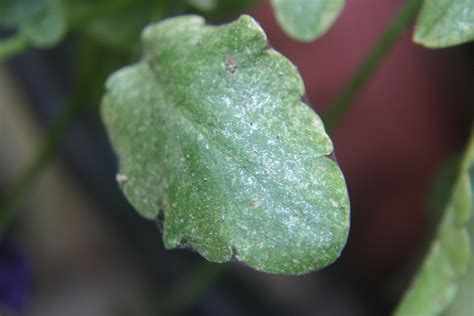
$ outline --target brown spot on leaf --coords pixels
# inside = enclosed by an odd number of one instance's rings
[[[237,63],[234,57],[232,56],[231,56],[227,59],[226,64],[227,68],[230,73],[234,73],[237,68]]]
[[[314,260],[315,265],[319,265],[321,260],[320,256],[316,256],[315,261]]]

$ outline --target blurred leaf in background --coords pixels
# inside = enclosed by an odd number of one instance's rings
[[[65,15],[65,11],[61,0],[49,0],[44,8],[34,15],[25,23],[21,27],[21,31],[29,40],[32,45],[36,47],[51,47],[61,40],[65,34],[67,27],[67,23]]]
[[[321,36],[331,27],[340,14],[345,4],[345,0],[272,0],[273,9],[276,17],[283,30],[291,37],[301,41],[308,42],[312,41]]]
[[[449,200],[446,206],[437,234],[421,267],[412,285],[406,293],[404,298],[396,311],[395,315],[421,315],[419,316],[439,315],[445,312],[456,295],[459,283],[469,267],[470,255],[470,245],[474,240],[469,241],[471,232],[470,221],[472,209],[472,190],[471,175],[474,163],[474,129],[459,167],[458,175]]]
[[[474,0],[425,0],[417,21],[415,30],[414,41],[425,46],[433,48],[438,48],[452,46],[474,40]]]
[[[215,7],[218,5],[218,0],[187,0],[188,3],[198,9],[205,11],[209,11],[216,8]],[[236,1],[234,2],[238,2],[240,1]]]
[[[39,13],[47,7],[49,0],[0,0],[0,26],[5,27],[17,27],[27,22],[34,16]]]
[[[66,31],[66,18],[62,0],[42,0],[34,1],[22,0],[18,1],[2,0],[0,3],[0,26],[13,28],[17,29],[20,36],[24,36],[29,43],[36,47],[49,47],[54,45],[62,39]]]
[[[466,275],[459,284],[458,290],[453,302],[445,315],[448,316],[460,316],[469,315],[474,312],[474,302],[473,298],[474,292],[474,216],[471,215],[470,221],[468,224],[468,232],[470,240],[471,257],[469,267]],[[474,188],[472,187],[474,184],[474,148],[471,154],[471,165],[469,169],[469,174],[471,186],[471,211],[474,212]]]

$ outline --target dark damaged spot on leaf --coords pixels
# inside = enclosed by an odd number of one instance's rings
[[[156,218],[156,224],[161,233],[162,232],[163,232],[164,223],[165,219],[165,215],[163,210],[161,209],[160,209]]]
[[[334,151],[333,151],[328,155],[327,156],[328,158],[336,162],[337,162],[336,156]]]
[[[191,243],[190,244],[186,238],[182,238],[180,241],[178,248],[183,249],[192,250],[190,251],[195,251],[192,246]]]
[[[227,59],[226,64],[227,68],[230,73],[234,73],[237,67],[237,63],[234,57],[233,58],[232,56]]]

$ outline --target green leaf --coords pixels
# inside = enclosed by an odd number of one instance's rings
[[[332,25],[340,14],[345,4],[345,0],[272,0],[273,9],[275,13],[278,22],[286,33],[291,37],[301,41],[309,42],[323,35]]]
[[[416,278],[396,311],[394,315],[426,316],[443,314],[455,297],[459,282],[469,266],[470,254],[470,242],[467,228],[472,210],[472,186],[470,174],[474,165],[474,130],[467,148],[449,201],[444,210],[444,216],[435,238]]]
[[[0,41],[0,62],[1,62],[18,53],[22,51],[28,46],[28,42],[26,38],[24,37],[19,35],[15,35]]]
[[[464,277],[460,282],[456,296],[450,307],[445,315],[448,316],[457,316],[470,315],[474,310],[474,303],[473,299],[474,287],[474,216],[472,216],[468,225],[468,230],[470,242],[470,252],[471,250],[470,262],[467,274]],[[471,212],[474,212],[474,138],[474,134],[471,138],[471,160],[469,172],[471,188],[470,192],[471,198]]]
[[[38,47],[49,47],[57,43],[64,35],[66,31],[66,20],[62,0],[0,0],[0,26],[19,28],[20,37],[25,38],[32,45]]]
[[[188,3],[196,8],[200,10],[207,11],[214,9],[217,6],[218,2],[217,0],[187,0]]]
[[[243,16],[233,23],[217,27],[205,25],[201,17],[185,16],[166,20],[146,28],[142,37],[146,55],[141,62],[118,71],[109,78],[102,106],[103,119],[120,160],[120,173],[117,178],[127,198],[144,217],[162,220],[164,245],[167,249],[190,246],[212,262],[224,262],[233,258],[261,271],[284,274],[302,274],[325,267],[339,256],[346,242],[349,225],[349,200],[343,176],[332,156],[333,147],[319,117],[300,99],[304,93],[303,82],[294,65],[280,54],[269,48],[264,32],[251,17]]]
[[[414,37],[414,41],[425,46],[433,48],[449,47],[473,40],[474,40],[474,0],[425,0],[416,24]]]
[[[47,4],[48,0],[0,0],[0,26],[12,27],[16,27],[21,24],[27,21],[34,15],[41,11]]]
[[[49,0],[46,6],[39,12],[34,15],[25,23],[21,25],[21,31],[29,40],[33,46],[44,48],[53,46],[62,39],[66,31],[66,21],[62,0]]]

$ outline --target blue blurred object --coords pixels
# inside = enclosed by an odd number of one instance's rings
[[[0,241],[0,306],[19,312],[25,309],[28,302],[32,280],[32,273],[31,268],[24,253],[14,244],[7,238]]]

